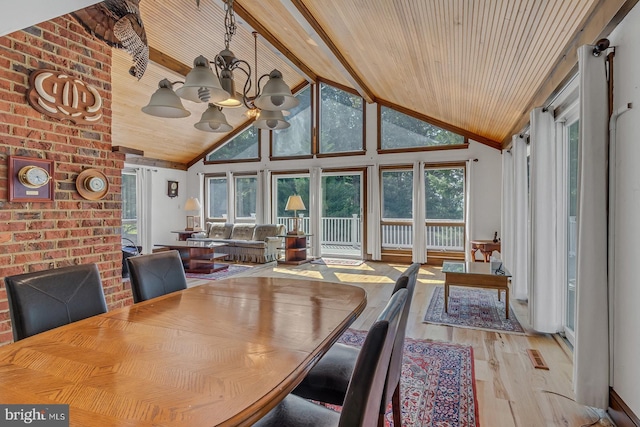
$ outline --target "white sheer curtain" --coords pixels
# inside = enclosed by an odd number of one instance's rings
[[[153,245],[152,226],[152,193],[152,178],[153,170],[146,168],[135,168],[136,173],[137,187],[136,191],[137,219],[138,241],[138,245],[142,246],[142,253],[151,253]]]
[[[508,270],[513,270],[514,249],[516,237],[515,234],[515,227],[514,208],[515,204],[514,195],[515,180],[513,168],[514,168],[514,157],[512,153],[514,141],[518,136],[512,136],[512,149],[507,151],[502,151],[502,189],[501,212],[501,258],[503,263]],[[516,282],[514,277],[512,283]]]
[[[230,171],[228,171],[226,177],[227,175],[227,221],[225,222],[234,223],[235,221],[235,205],[236,201],[235,190],[235,181],[233,173]]]
[[[576,317],[574,359],[574,385],[577,403],[605,409],[608,405],[609,383],[609,351],[607,263],[607,151],[608,113],[608,88],[605,67],[606,55],[592,56],[593,46],[586,45],[579,48],[578,55],[580,78],[580,139],[578,161],[579,178],[578,183],[576,300]]]
[[[473,169],[474,160],[471,159],[466,161],[465,192],[465,204],[466,202],[465,211],[466,220],[465,235],[465,257],[466,261],[474,261],[471,258],[471,241],[473,237],[474,225],[472,220],[473,216],[472,214],[474,205],[472,186],[473,186]]]
[[[379,169],[379,165],[367,166],[368,198],[369,202],[367,218],[368,225],[367,228],[367,251],[371,256],[372,260],[381,260],[381,200],[380,198],[381,192]]]
[[[554,118],[552,113],[536,107],[531,113],[531,187],[531,280],[529,294],[529,306],[532,328],[540,332],[553,333],[562,330],[562,278],[558,277],[557,258],[557,232],[556,228],[558,211],[556,192],[558,191],[556,174],[558,161],[557,156]]]
[[[258,177],[257,188],[258,188],[256,206],[256,224],[268,224],[272,223],[271,194],[271,172],[265,169],[258,173]]]
[[[512,147],[510,151],[503,152],[502,162],[503,170],[502,221],[501,242],[502,258],[505,265],[512,274],[512,291],[515,298],[522,300],[528,299],[528,244],[529,240],[528,199],[527,143],[525,137],[515,134],[512,138]]]
[[[308,209],[310,220],[311,247],[312,255],[317,256],[322,256],[321,246],[322,241],[321,234],[321,219],[322,215],[321,208],[321,204],[319,198],[322,190],[321,186],[322,171],[320,167],[310,167],[309,196],[310,197]]]
[[[412,262],[425,263],[427,262],[425,219],[426,215],[425,206],[425,196],[424,164],[418,160],[413,166],[413,186],[414,190],[413,205],[413,217],[414,215]]]

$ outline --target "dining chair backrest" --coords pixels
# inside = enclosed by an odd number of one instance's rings
[[[95,264],[85,264],[40,271],[5,277],[5,282],[13,330],[14,340],[17,341],[39,333],[92,316],[107,312],[107,307],[98,268]]]
[[[373,326],[370,328],[359,354],[349,383],[340,417],[339,427],[372,426],[378,423],[378,412],[384,389],[388,368],[402,310],[407,300],[407,290],[401,289],[393,295]]]
[[[402,369],[403,353],[406,330],[412,299],[418,274],[421,264],[419,263],[412,263],[401,275],[396,282],[392,295],[401,289],[407,289],[407,300],[400,316],[398,327],[398,331],[395,337],[385,389],[383,397],[381,411],[384,411],[394,392],[400,380]]]
[[[126,259],[129,267],[131,287],[134,301],[136,303],[177,291],[182,290],[187,288],[187,282],[182,261],[178,250],[171,250],[151,254],[132,257]]]

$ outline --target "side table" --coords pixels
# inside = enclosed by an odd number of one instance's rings
[[[171,231],[171,233],[175,233],[178,234],[178,241],[185,241],[193,236],[193,234],[198,232],[200,231]]]
[[[307,237],[311,237],[311,234],[304,234],[300,235],[296,234],[286,234],[276,236],[284,239],[284,245],[283,249],[285,253],[284,260],[278,260],[279,263],[284,264],[290,264],[299,265],[311,261],[311,259],[307,258]]]

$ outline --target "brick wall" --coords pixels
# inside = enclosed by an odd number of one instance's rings
[[[111,152],[111,48],[87,34],[74,18],[67,15],[0,38],[0,345],[12,342],[12,336],[9,311],[3,277],[10,275],[77,264],[96,263],[100,271],[107,303],[110,309],[132,303],[130,288],[121,279],[121,170],[124,164],[124,155]],[[43,68],[63,71],[97,88],[104,100],[103,118],[95,125],[74,125],[71,121],[53,119],[39,113],[26,102],[29,72]],[[55,201],[47,203],[36,202],[18,203],[8,201],[7,159],[11,155],[52,159],[55,167],[54,183]],[[106,197],[98,201],[91,201],[81,198],[75,187],[75,178],[85,168],[98,168],[109,178],[110,190]]]

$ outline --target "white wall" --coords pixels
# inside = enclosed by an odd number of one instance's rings
[[[0,16],[0,36],[31,26],[86,7],[99,2],[96,0],[22,0],[18,1],[7,1],[3,2],[3,12]]]
[[[638,245],[640,241],[640,168],[638,164],[640,158],[640,48],[640,5],[637,5],[609,37],[611,45],[615,47],[614,72],[614,110],[629,102],[633,102],[633,108],[618,118],[616,177],[617,183],[615,241],[615,272],[613,380],[614,389],[636,415],[640,415],[640,338],[639,330],[640,322],[640,284],[638,266]]]

